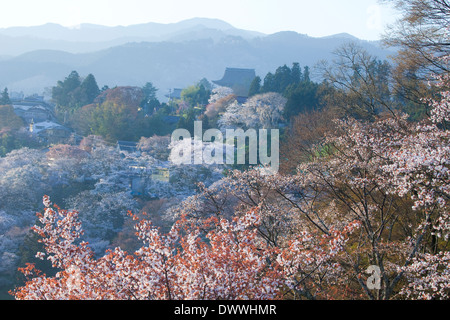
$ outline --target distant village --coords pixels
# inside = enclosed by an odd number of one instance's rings
[[[15,92],[11,92],[10,97],[15,113],[23,119],[30,133],[37,137],[40,141],[50,145],[61,143],[77,144],[81,141],[82,137],[69,128],[59,123],[53,111],[53,106],[45,101],[44,97],[37,94],[26,96],[22,93]],[[216,85],[231,88],[234,92],[239,103],[244,103],[248,97],[249,88],[251,83],[256,76],[254,69],[231,68],[226,68],[223,78],[212,82]],[[117,146],[118,150],[125,151],[130,151],[136,148],[137,143],[132,142],[118,141]],[[170,92],[164,96],[170,101],[181,99],[182,88],[175,88],[168,91]],[[176,123],[180,117],[172,116],[167,116],[163,120],[169,124]]]
[[[10,98],[15,114],[23,119],[26,126],[26,130],[41,143],[48,146],[60,144],[79,145],[83,137],[70,128],[58,122],[57,118],[54,113],[54,107],[50,102],[46,101],[44,97],[37,94],[26,96],[22,93],[10,92]],[[170,183],[171,179],[171,169],[172,164],[168,161],[161,161],[149,167],[141,165],[135,160],[141,153],[138,147],[138,142],[117,140],[115,148],[129,163],[129,169],[125,177],[129,182],[132,195],[137,196],[144,195],[144,187],[149,180],[158,181],[165,183]],[[243,103],[247,100],[250,85],[255,76],[255,69],[226,68],[223,78],[212,82],[218,86],[231,88],[235,94],[239,103]],[[169,102],[181,99],[181,93],[183,89],[177,88],[171,90],[165,95]],[[169,125],[175,124],[181,119],[177,116],[167,116],[162,120]]]
[[[66,143],[74,134],[72,130],[58,123],[54,114],[52,106],[45,102],[43,96],[35,95],[24,97],[22,93],[11,92],[10,97],[15,113],[23,119],[28,128],[29,132],[35,136],[40,140],[49,144]]]

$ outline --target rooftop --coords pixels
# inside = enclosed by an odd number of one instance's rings
[[[211,81],[214,83],[221,86],[232,88],[236,95],[243,96],[248,96],[248,92],[250,88],[251,83],[256,78],[256,74],[254,69],[232,68],[226,68],[223,78],[220,80]]]
[[[59,128],[57,129],[69,130],[69,129],[57,123],[50,121],[45,121],[43,122],[33,123],[33,132],[38,133],[41,131],[45,130]]]

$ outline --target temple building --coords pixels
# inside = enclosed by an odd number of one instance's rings
[[[226,68],[224,76],[221,80],[211,81],[215,84],[222,86],[231,88],[234,91],[235,95],[243,97],[248,97],[249,90],[252,82],[255,78],[256,74],[254,69],[230,68]]]

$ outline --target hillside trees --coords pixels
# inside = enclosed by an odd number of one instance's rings
[[[290,119],[297,115],[302,113],[309,112],[317,110],[321,107],[320,98],[321,88],[320,90],[321,85],[311,81],[305,81],[299,84],[289,86],[286,90],[285,97],[287,97],[287,100],[284,112],[285,119]]]
[[[188,199],[180,208],[179,215],[189,217],[195,221],[204,217],[214,216],[227,217],[244,212],[251,206],[258,206],[262,221],[258,228],[258,234],[270,244],[281,248],[290,248],[288,252],[295,252],[294,242],[303,248],[322,235],[329,235],[332,229],[344,230],[354,221],[359,222],[357,237],[350,237],[341,255],[333,256],[329,263],[335,263],[333,271],[320,269],[325,266],[319,258],[319,249],[315,254],[307,255],[301,263],[291,270],[292,294],[309,298],[326,296],[332,292],[343,297],[367,297],[373,299],[390,299],[394,297],[436,298],[447,299],[450,280],[448,276],[448,188],[449,184],[448,169],[450,158],[447,129],[445,123],[448,119],[448,91],[442,91],[441,100],[428,102],[433,106],[431,119],[418,124],[411,123],[403,116],[380,118],[376,120],[361,120],[351,119],[335,121],[334,128],[325,134],[323,140],[313,135],[312,144],[304,143],[305,155],[296,173],[269,177],[258,174],[257,168],[244,172],[236,171],[219,183]],[[370,265],[380,269],[380,288],[374,291],[368,288],[364,272]],[[327,273],[327,283],[337,285],[340,289],[325,286],[321,281]],[[295,239],[299,234],[307,236],[303,240]],[[441,79],[444,90],[448,85],[446,80]],[[292,264],[280,260],[284,266]],[[297,256],[290,254],[291,260]]]
[[[70,116],[73,112],[75,110],[85,105],[92,103],[100,92],[100,91],[94,76],[90,73],[86,78],[82,79],[77,71],[73,71],[62,81],[58,81],[56,86],[52,88],[52,98],[57,106],[57,114],[62,118],[66,112]]]
[[[100,92],[100,90],[98,86],[95,78],[92,74],[88,74],[88,75],[82,82],[80,86],[81,94],[81,99],[80,103],[81,105],[85,105],[91,103],[97,97]]]
[[[149,137],[155,134],[164,135],[170,133],[174,126],[165,126],[160,117],[167,115],[168,108],[160,103],[156,96],[157,90],[150,81],[142,87],[125,86],[110,88],[106,85],[100,90],[93,75],[89,74],[85,79],[81,78],[77,71],[73,71],[62,81],[58,81],[56,86],[52,88],[52,100],[56,104],[55,109],[58,119],[66,125],[76,130],[78,134],[85,136],[93,134],[102,136],[112,143],[118,140],[127,140],[138,141],[142,136]]]
[[[283,95],[287,100],[283,115],[288,121],[292,117],[300,113],[309,111],[316,110],[320,107],[320,85],[311,80],[310,75],[309,67],[305,66],[302,72],[299,63],[293,62],[291,69],[286,65],[281,66],[276,69],[275,73],[268,72],[261,85],[261,78],[257,77],[253,80],[249,96],[253,96],[257,94],[273,92]]]
[[[285,65],[281,66],[277,68],[274,74],[270,72],[265,76],[263,86],[262,84],[261,91],[264,92],[277,92],[283,94],[288,87],[292,85],[296,85],[303,81],[304,81],[300,68],[299,63],[293,63],[292,69]]]
[[[261,81],[262,81],[260,77],[258,76],[257,75],[250,85],[250,87],[248,95],[250,97],[254,96],[256,94],[260,93],[261,89]]]
[[[450,44],[448,41],[448,26],[450,22],[450,5],[448,1],[444,0],[414,0],[410,1],[400,0],[384,0],[394,4],[398,10],[402,13],[402,17],[388,29],[385,35],[385,40],[388,44],[400,47],[399,55],[396,59],[399,68],[406,70],[410,69],[416,71],[416,75],[422,78],[429,79],[431,73],[439,74],[448,73],[448,66],[437,58],[448,55],[450,51]]]
[[[54,266],[62,270],[52,277],[36,273],[33,264],[21,269],[30,279],[25,286],[17,289],[14,294],[17,299],[168,299],[271,299],[277,297],[280,280],[277,270],[268,268],[265,260],[270,251],[262,245],[255,242],[255,234],[248,227],[258,223],[257,216],[253,211],[231,222],[214,220],[204,222],[208,224],[217,224],[219,228],[211,231],[206,235],[208,242],[201,239],[199,228],[183,229],[176,224],[167,235],[163,235],[147,220],[139,220],[135,228],[139,237],[146,244],[133,254],[129,254],[118,248],[108,252],[99,259],[95,259],[87,243],[82,241],[78,246],[75,241],[81,236],[82,231],[77,212],[52,208],[47,196],[44,200],[46,206],[44,214],[38,216],[43,227],[37,226],[34,229],[41,237],[49,258]],[[177,243],[181,244],[178,250],[174,250]],[[45,257],[45,253],[39,253],[40,258]]]
[[[156,92],[151,89],[148,83],[145,90],[138,87],[118,87],[106,90],[99,95],[97,97],[93,103],[86,105],[76,111],[73,117],[73,126],[77,131],[85,136],[92,134],[104,137],[107,141],[115,143],[118,140],[138,141],[142,137],[149,137],[155,134],[164,135],[170,133],[171,126],[165,126],[161,121],[159,113],[155,113],[150,116],[144,111],[148,111],[151,106],[155,107],[160,104],[155,102],[155,98],[151,96]]]
[[[182,90],[181,95],[182,100],[189,104],[190,107],[204,106],[207,104],[211,94],[211,90],[209,89],[210,85],[207,83],[199,82],[198,84],[188,87]]]
[[[294,173],[266,175],[258,168],[243,171],[235,170],[223,179],[209,186],[199,185],[199,191],[171,210],[175,223],[167,235],[154,228],[149,220],[136,218],[139,237],[147,242],[133,253],[126,253],[119,247],[95,258],[90,245],[78,241],[81,231],[78,212],[51,207],[48,198],[43,199],[46,207],[39,217],[41,225],[34,228],[42,238],[47,254],[40,254],[62,270],[53,277],[35,273],[34,265],[21,269],[29,277],[28,282],[13,293],[17,299],[228,299],[272,299],[281,297],[315,299],[347,298],[390,299],[397,298],[448,299],[448,252],[449,220],[448,211],[450,154],[447,123],[449,119],[448,75],[437,77],[436,81],[441,90],[438,98],[426,101],[432,110],[430,117],[419,123],[412,122],[392,108],[385,117],[374,115],[365,119],[347,117],[334,120],[332,129],[320,135],[320,125],[312,125],[314,135],[304,141],[305,156]],[[380,285],[377,289],[369,286],[369,276],[365,270],[377,267]],[[95,187],[116,188],[120,186],[111,175]],[[84,211],[92,201],[88,198]]]
[[[220,184],[207,188],[204,192],[189,199],[180,208],[179,214],[184,215],[195,221],[209,215],[223,217],[244,212],[250,206],[258,206],[261,217],[261,223],[257,228],[259,236],[266,242],[284,252],[277,258],[286,270],[285,278],[288,284],[285,294],[300,298],[319,298],[344,297],[389,299],[392,295],[392,286],[388,285],[396,276],[395,265],[404,259],[404,249],[385,231],[391,227],[401,230],[401,223],[396,222],[400,215],[405,218],[411,210],[406,201],[395,196],[386,194],[382,188],[376,187],[376,176],[371,182],[366,174],[367,182],[360,182],[361,176],[370,165],[359,162],[360,167],[350,172],[348,168],[356,163],[350,163],[349,158],[341,158],[308,163],[300,168],[297,174],[286,176],[276,175],[268,177],[259,174],[257,169],[242,173],[236,171]],[[386,292],[371,292],[366,285],[365,270],[371,265],[380,265],[383,271]],[[354,232],[354,237],[346,238],[337,236],[341,232]],[[324,239],[332,239],[336,236],[341,239],[329,246]]]
[[[22,119],[15,114],[14,109],[11,105],[0,105],[0,132],[4,131],[17,130],[24,126],[24,123]]]
[[[147,138],[143,136],[139,141],[138,148],[140,151],[153,157],[158,160],[165,161],[168,159],[170,152],[169,148],[170,140],[170,136],[159,136],[155,135]]]
[[[208,120],[211,127],[216,127],[217,123],[221,116],[226,110],[228,106],[236,101],[236,97],[233,92],[232,88],[222,87],[218,87],[213,89],[205,111],[204,115]]]
[[[30,264],[20,270],[29,278],[26,284],[12,292],[17,299],[165,299],[173,300],[191,299],[257,299],[264,300],[281,298],[286,270],[294,268],[299,263],[306,263],[292,257],[292,253],[300,255],[310,255],[313,248],[321,252],[324,256],[338,254],[351,233],[357,228],[357,224],[350,224],[341,231],[335,230],[320,243],[312,244],[307,232],[286,250],[278,251],[260,238],[256,230],[262,221],[256,207],[229,220],[217,216],[197,221],[195,225],[185,218],[179,219],[167,234],[163,234],[147,220],[131,215],[137,222],[136,231],[144,245],[132,254],[117,248],[96,259],[87,242],[76,243],[83,233],[77,211],[67,211],[51,205],[48,197],[44,197],[44,213],[39,214],[40,225],[33,228],[40,237],[46,252],[38,253],[38,257],[50,260],[54,266],[60,270],[55,276],[47,276],[41,273]],[[308,247],[302,247],[301,241],[309,242]]]
[[[118,156],[110,155],[107,148],[92,148],[92,155],[103,160],[83,166],[86,177],[95,177],[92,188],[76,194],[66,204],[81,211],[67,211],[51,205],[49,198],[44,198],[44,210],[38,215],[39,223],[33,228],[40,237],[46,253],[39,253],[38,257],[47,259],[60,269],[56,275],[40,275],[32,264],[21,269],[29,279],[12,293],[18,299],[272,299],[276,298],[315,299],[448,299],[450,294],[449,243],[450,150],[448,125],[450,118],[450,80],[448,72],[449,56],[444,54],[430,55],[427,61],[440,70],[426,75],[432,82],[418,101],[430,111],[419,119],[405,113],[405,101],[399,98],[393,66],[370,55],[356,45],[351,44],[337,49],[333,64],[323,68],[326,81],[314,88],[320,95],[319,110],[291,109],[291,121],[282,157],[287,161],[281,173],[267,174],[260,168],[226,171],[225,177],[211,184],[195,183],[213,176],[205,167],[171,167],[171,184],[153,184],[147,188],[168,194],[187,184],[190,192],[185,192],[165,214],[175,222],[164,234],[145,217],[129,214],[137,222],[136,231],[144,244],[132,252],[125,252],[120,246],[103,254],[100,250],[107,246],[102,240],[124,223],[123,208],[135,205],[125,192],[127,182],[121,178],[126,162]],[[291,68],[284,66],[266,77],[268,86],[284,88],[283,92],[256,93],[242,105],[225,90],[213,90],[205,116],[216,120],[222,127],[263,128],[277,125],[289,100],[286,95],[300,99],[307,97],[305,83],[312,85],[306,68],[302,74],[297,64]],[[54,159],[65,154],[83,155],[68,148],[54,148],[48,154],[51,165],[48,171],[33,170],[36,180],[46,175],[64,183],[70,179],[82,179],[77,162],[69,164],[71,169]],[[133,168],[150,167],[154,160],[148,154],[160,154],[159,144],[163,138],[141,139],[141,148],[147,152],[139,159],[133,158]],[[33,157],[16,162],[1,162],[5,172],[3,185],[9,187],[13,174],[28,166]],[[83,237],[80,218],[86,221],[85,226],[93,230],[102,222],[97,238],[88,231],[89,245]],[[446,1],[412,1],[413,8],[426,10],[431,3],[445,5]],[[371,286],[371,271],[376,270],[377,286]],[[12,261],[13,255],[4,255],[5,266]],[[13,225],[9,216],[2,214],[8,226]],[[105,98],[96,105],[118,100]],[[3,188],[7,197],[15,189]],[[195,113],[187,114],[192,121]]]
[[[128,219],[126,215],[127,211],[139,212],[142,204],[131,194],[132,188],[130,178],[137,173],[131,166],[145,167],[147,174],[159,163],[150,156],[123,157],[99,137],[88,136],[79,146],[63,145],[55,145],[45,150],[39,150],[24,148],[10,152],[0,160],[0,230],[0,298],[5,298],[4,294],[13,287],[19,263],[31,262],[38,246],[35,235],[29,230],[36,220],[35,212],[42,210],[42,194],[52,194],[53,198],[66,207],[80,210],[85,232],[82,239],[90,242],[93,252],[100,254],[110,247],[112,242],[121,243],[116,238]],[[147,194],[152,191],[154,197],[169,198],[168,205],[172,205],[170,198],[181,197],[186,194],[192,194],[192,182],[182,181],[177,185],[177,191],[167,182],[152,181],[148,179],[142,182]],[[50,275],[50,270],[46,265],[44,271]],[[164,217],[159,217],[160,223],[165,223]],[[195,184],[197,175],[192,173]]]
[[[434,81],[432,74],[444,74],[449,72],[447,65],[437,58],[447,55],[450,51],[450,43],[448,39],[448,26],[450,22],[450,3],[445,0],[415,0],[411,1],[397,0],[383,0],[388,3],[392,3],[402,15],[398,21],[387,29],[384,36],[384,40],[387,45],[399,48],[399,53],[393,58],[396,64],[393,73],[394,84],[393,88],[398,96],[402,98],[408,105],[407,111],[417,119],[424,118],[429,111],[429,106],[421,100],[425,95],[429,95],[434,90],[429,90],[427,81]]]
[[[244,104],[240,105],[236,100],[230,104],[226,106],[226,110],[218,121],[218,124],[221,129],[231,128],[254,129],[264,129],[277,128],[279,124],[282,120],[284,108],[287,100],[278,93],[266,93],[262,94],[256,95],[248,99]]]
[[[410,257],[412,263],[404,267],[402,271],[408,276],[409,284],[402,289],[402,294],[411,297],[426,299],[448,299],[450,294],[448,289],[450,284],[448,256],[449,223],[450,219],[448,202],[450,197],[449,186],[450,178],[449,174],[450,156],[448,122],[450,118],[450,95],[448,90],[450,83],[449,73],[445,73],[436,77],[436,84],[440,91],[439,98],[427,100],[431,108],[430,120],[413,126],[409,134],[398,135],[398,133],[392,134],[387,141],[392,149],[390,156],[392,163],[384,168],[389,175],[395,191],[401,194],[410,193],[414,204],[414,209],[424,215],[422,223],[417,229],[416,241],[421,243],[423,249],[415,256]],[[439,58],[439,63],[448,66],[449,55]]]
[[[329,107],[334,107],[338,113],[363,119],[377,117],[384,112],[392,112],[398,108],[391,92],[390,64],[386,61],[380,61],[355,43],[349,43],[336,49],[334,53],[335,59],[331,62],[322,62],[320,69],[327,84],[333,88],[325,98]]]
[[[325,154],[329,151],[329,147],[323,143],[327,134],[333,131],[337,127],[334,121],[336,114],[332,108],[323,108],[325,109],[300,113],[292,118],[289,126],[286,130],[280,148],[280,169],[283,174],[290,174],[295,173],[299,164],[309,161],[318,154]],[[312,147],[317,144],[324,146],[320,149]]]
[[[281,166],[283,170],[295,170],[296,163],[306,161],[316,155],[311,153],[311,146],[316,143],[322,143],[327,135],[331,133],[336,129],[334,119],[347,117],[374,121],[383,117],[397,117],[399,111],[405,111],[405,105],[393,91],[392,66],[388,61],[381,61],[355,43],[349,43],[336,49],[334,53],[334,59],[330,61],[323,61],[317,67],[322,73],[324,80],[321,84],[310,83],[306,86],[296,88],[287,102],[286,108],[292,107],[291,111],[302,105],[303,112],[291,114],[290,126],[286,130],[285,138],[282,142]],[[325,144],[322,149],[314,151],[326,154],[330,147]],[[304,87],[306,90],[297,95],[298,90],[302,91]],[[308,90],[308,86],[314,89]]]

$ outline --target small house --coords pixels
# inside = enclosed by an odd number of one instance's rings
[[[22,118],[25,122],[29,124],[32,122],[38,123],[40,122],[51,121],[55,119],[51,111],[47,107],[37,104],[28,104],[22,103],[20,104],[13,104],[14,111],[16,115]]]
[[[29,131],[36,136],[41,140],[51,144],[64,143],[68,141],[72,137],[73,133],[70,129],[55,122],[49,121],[44,121],[35,123],[32,118],[30,125]]]
[[[177,100],[181,99],[181,93],[183,89],[177,88],[168,91],[170,92],[164,96],[169,99],[169,102],[173,100]]]

